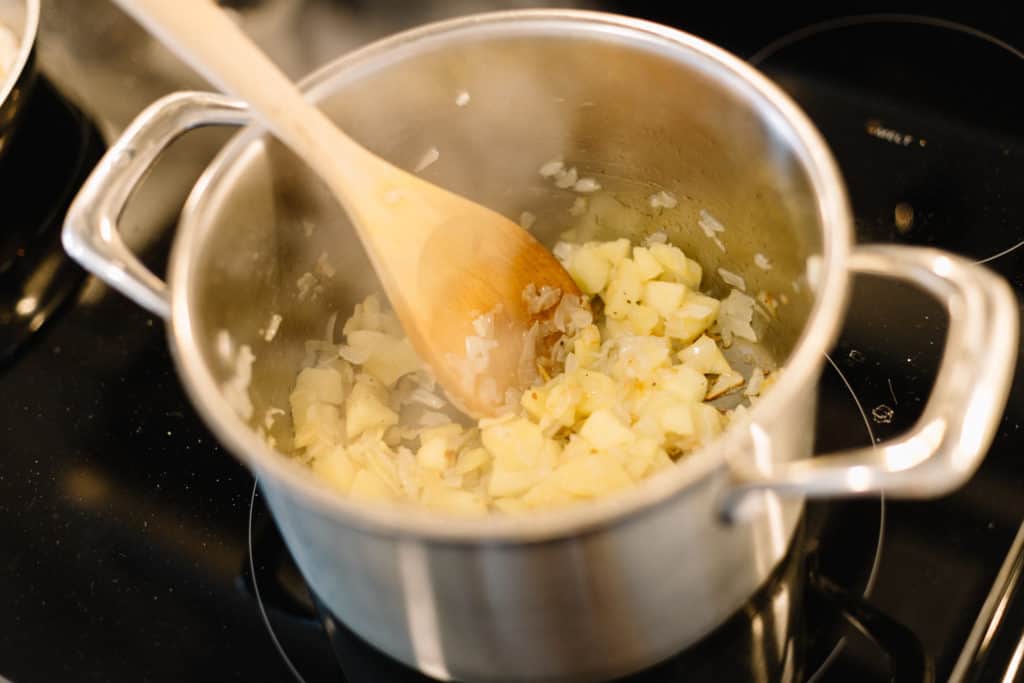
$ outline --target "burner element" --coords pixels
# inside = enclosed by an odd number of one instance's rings
[[[804,28],[777,40],[753,55],[749,60],[773,78],[797,100],[821,130],[840,164],[852,201],[859,240],[931,245],[961,253],[981,261],[989,261],[1024,245],[1024,206],[1018,190],[1024,171],[1024,101],[1015,92],[1024,75],[1024,53],[988,35],[956,23],[922,17],[880,15],[839,19]]]

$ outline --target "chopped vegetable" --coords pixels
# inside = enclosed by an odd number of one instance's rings
[[[473,423],[461,419],[436,388],[393,315],[373,295],[357,306],[344,325],[345,343],[335,344],[330,324],[327,341],[311,342],[311,365],[299,373],[289,400],[297,452],[330,487],[358,501],[411,501],[432,509],[455,515],[513,514],[568,505],[625,490],[671,465],[721,432],[728,417],[707,401],[742,387],[745,378],[731,366],[719,346],[738,338],[757,341],[751,322],[755,301],[735,288],[722,302],[699,292],[703,269],[658,232],[637,246],[626,240],[557,245],[554,251],[592,305],[549,287],[528,286],[522,296],[530,314],[546,316],[531,328],[525,348],[543,336],[556,335],[558,372],[539,371],[534,354],[524,352],[519,373],[531,383],[502,416]],[[474,319],[464,358],[452,358],[476,375],[485,370],[494,345],[494,311]],[[539,174],[584,192],[588,185],[558,159],[542,165]],[[755,398],[767,384],[764,371],[757,369],[743,395]],[[675,198],[663,192],[651,197],[652,205],[670,208]],[[701,216],[712,236],[725,229],[709,215]],[[719,270],[723,278],[739,285],[728,271]],[[479,391],[497,391],[479,382]]]

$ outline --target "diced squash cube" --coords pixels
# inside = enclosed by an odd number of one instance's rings
[[[366,359],[360,366],[372,375],[384,385],[390,387],[402,376],[420,369],[422,364],[407,338],[401,338],[381,332],[369,330],[352,330],[347,335],[347,342],[357,355]]]
[[[589,455],[595,451],[595,447],[586,440],[575,434],[570,436],[568,442],[562,450],[560,460],[563,463],[575,458]]]
[[[694,343],[680,351],[677,356],[683,363],[692,369],[703,374],[730,374],[734,372],[716,343],[705,335],[697,339]]]
[[[601,341],[600,331],[596,325],[591,324],[581,330],[576,337],[573,348],[574,353],[579,367],[586,368],[593,364],[600,353]]]
[[[342,376],[335,369],[325,368],[316,368],[310,367],[302,370],[297,377],[294,392],[299,393],[304,392],[310,394],[315,401],[337,405],[341,405],[345,398],[345,389]]]
[[[568,427],[575,423],[577,407],[583,397],[583,390],[570,378],[566,378],[550,387],[545,403],[545,409],[540,421],[542,429],[551,424],[557,424],[561,426]]]
[[[659,389],[669,392],[679,400],[685,402],[699,402],[704,400],[708,386],[708,381],[705,375],[686,365],[677,365],[659,371],[656,375],[656,384]]]
[[[658,312],[652,307],[641,304],[636,304],[629,307],[626,321],[628,326],[634,335],[644,336],[652,334],[660,322],[660,318]]]
[[[591,414],[584,423],[579,432],[581,436],[598,449],[606,449],[629,442],[634,438],[631,430],[609,410],[603,409]]]
[[[612,265],[602,252],[592,245],[585,245],[572,252],[567,270],[576,283],[585,294],[593,295],[602,291],[606,286],[612,269]]]
[[[655,455],[650,470],[652,472],[657,472],[667,468],[671,467],[675,464],[663,449],[659,449]]]
[[[443,439],[439,438],[423,441],[423,443],[416,454],[417,461],[420,466],[433,471],[441,472],[448,468],[449,464],[447,442]]]
[[[685,285],[690,289],[698,289],[702,276],[701,266],[693,260],[687,258],[683,252],[675,246],[667,244],[654,244],[649,247],[652,254],[664,268],[663,279],[668,279]]]
[[[657,369],[670,365],[670,351],[669,340],[663,337],[643,336],[622,338],[618,344],[618,356],[613,365],[613,376],[618,379],[645,380],[652,379]]]
[[[521,395],[520,404],[531,418],[538,420],[545,412],[545,408],[547,400],[547,395],[549,391],[546,386],[538,386],[529,388]]]
[[[420,430],[420,437],[421,443],[434,440],[442,440],[449,448],[453,448],[456,442],[463,432],[462,426],[456,423],[450,423]]]
[[[381,440],[371,434],[366,433],[357,442],[349,446],[349,453],[353,454],[354,459],[357,453],[361,453],[366,469],[374,473],[397,495],[401,491],[402,487],[394,454]]]
[[[637,480],[646,475],[650,470],[659,451],[663,452],[657,440],[649,438],[641,438],[626,446],[626,454],[625,469],[632,479]]]
[[[718,301],[695,292],[687,292],[681,307],[667,316],[665,324],[665,334],[684,343],[690,343],[702,334],[714,323],[719,311],[719,305]]]
[[[493,497],[505,497],[519,495],[527,491],[541,480],[545,474],[538,469],[522,470],[513,470],[501,467],[496,463],[488,483],[488,494]]]
[[[649,281],[644,284],[643,303],[657,311],[662,317],[667,318],[682,306],[683,301],[687,293],[686,287],[678,283],[658,281]]]
[[[634,483],[620,462],[612,455],[598,452],[590,455],[570,460],[558,468],[552,475],[552,480],[559,486],[573,495],[584,497],[594,497],[607,494],[630,487]]]
[[[691,408],[693,404],[681,402],[677,402],[664,407],[659,411],[658,418],[659,423],[665,432],[681,436],[689,436],[694,434],[695,428],[693,416]]]
[[[633,432],[641,439],[650,439],[659,442],[664,441],[664,431],[658,419],[653,414],[641,413],[632,427]]]
[[[612,378],[600,372],[592,370],[581,370],[576,373],[576,379],[582,390],[582,396],[577,408],[578,414],[583,417],[589,416],[596,411],[609,407],[615,404],[618,398],[616,385]]]
[[[560,464],[562,460],[562,447],[560,443],[554,439],[545,439],[541,452],[538,466],[546,475],[552,470]]]
[[[351,440],[368,431],[382,430],[398,422],[398,414],[382,401],[380,394],[373,382],[367,381],[361,376],[357,381],[346,401],[346,436]]]
[[[522,502],[532,508],[544,508],[548,509],[560,507],[573,502],[579,499],[550,479],[546,479],[535,485],[521,497]]]
[[[653,280],[659,276],[663,271],[663,267],[659,261],[655,258],[647,248],[643,247],[633,247],[632,254],[632,258],[637,267],[639,273],[643,281]]]
[[[693,412],[696,434],[700,441],[705,443],[718,436],[722,431],[724,426],[722,414],[712,405],[705,403],[698,403],[690,405]]]
[[[495,470],[529,470],[536,469],[544,442],[544,438],[539,427],[523,418],[518,418],[495,424],[489,425],[480,432],[483,445],[493,456]]]
[[[454,468],[455,473],[464,475],[483,468],[491,462],[491,456],[485,448],[479,447],[462,451],[458,456]]]
[[[628,320],[622,319],[607,318],[603,321],[604,325],[604,339],[614,339],[626,336],[634,336],[632,330],[632,326]]]
[[[631,259],[625,259],[616,267],[606,291],[602,294],[605,304],[605,316],[615,319],[626,319],[631,305],[639,303],[643,292],[643,281],[639,269]]]
[[[343,427],[338,406],[322,403],[313,403],[306,408],[300,420],[296,422],[300,425],[295,432],[294,447],[299,448],[313,448],[321,444],[326,445],[343,442]]]
[[[313,472],[323,479],[334,488],[343,493],[347,493],[356,475],[356,468],[345,452],[344,447],[338,446],[322,454],[314,460],[311,465]]]
[[[613,267],[618,265],[630,254],[630,243],[628,239],[622,238],[609,242],[595,243],[597,248]]]

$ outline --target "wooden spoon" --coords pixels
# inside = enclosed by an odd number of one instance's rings
[[[395,310],[418,353],[456,404],[477,417],[496,414],[508,389],[524,389],[520,361],[530,361],[523,342],[539,315],[529,311],[522,292],[530,285],[553,288],[578,297],[577,286],[549,251],[518,225],[487,208],[427,182],[384,161],[345,135],[319,109],[307,102],[295,86],[212,0],[116,0],[120,6],[217,87],[246,101],[257,119],[310,165],[328,185],[350,217]],[[467,371],[467,337],[477,336],[473,322],[488,314],[494,322],[494,338],[500,343],[489,351],[487,366],[478,375]],[[544,357],[551,345],[541,340],[537,357]]]

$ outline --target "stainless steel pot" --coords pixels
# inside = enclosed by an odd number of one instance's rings
[[[35,43],[39,24],[40,8],[39,0],[0,0],[0,29],[6,29],[16,42],[17,49],[6,68],[0,62],[0,153],[1,155],[14,129],[36,74],[35,57]]]
[[[786,367],[779,380],[744,420],[736,420],[719,439],[625,495],[557,512],[476,520],[453,519],[412,509],[354,504],[316,482],[304,467],[269,448],[255,429],[268,406],[283,406],[303,358],[303,341],[321,337],[328,313],[349,307],[378,286],[353,233],[327,192],[302,164],[257,128],[242,131],[202,176],[183,211],[165,285],[131,255],[118,238],[118,218],[134,186],[172,138],[198,125],[246,123],[245,106],[222,96],[189,92],[160,100],[139,117],[101,163],[69,213],[63,236],[68,252],[105,280],[168,321],[169,340],[184,383],[201,414],[227,447],[258,475],[278,524],[306,579],[326,605],[369,643],[434,677],[470,680],[596,679],[638,670],[698,640],[748,600],[788,550],[806,496],[938,496],[955,488],[974,472],[991,439],[1007,395],[1017,338],[1016,305],[1007,284],[982,267],[936,250],[885,246],[851,248],[851,219],[841,179],[826,146],[803,114],[783,93],[748,65],[697,38],[654,24],[602,14],[564,11],[525,11],[477,16],[436,24],[387,39],[333,62],[304,81],[303,88],[353,136],[395,163],[410,167],[432,145],[442,156],[424,175],[511,215],[527,209],[538,215],[536,232],[550,243],[568,224],[572,195],[552,189],[535,170],[558,154],[602,182],[612,200],[593,199],[582,229],[595,236],[639,236],[658,227],[703,263],[712,292],[727,291],[714,274],[720,266],[744,275],[749,292],[764,290],[786,301],[764,335],[764,349]],[[853,272],[899,278],[926,289],[948,308],[951,324],[941,371],[922,418],[907,435],[877,447],[811,458],[815,382],[843,315]],[[248,425],[230,409],[219,388],[233,370],[216,348],[221,329],[256,351],[251,393],[257,416]],[[295,282],[325,250],[339,273],[316,301],[299,300]],[[695,225],[704,207],[726,226],[720,251]],[[678,207],[655,214],[646,198],[663,187],[680,197]],[[257,332],[275,311],[285,318],[277,339],[267,344]],[[758,251],[773,259],[770,271],[754,266]],[[455,105],[460,90],[472,96],[467,106]]]

